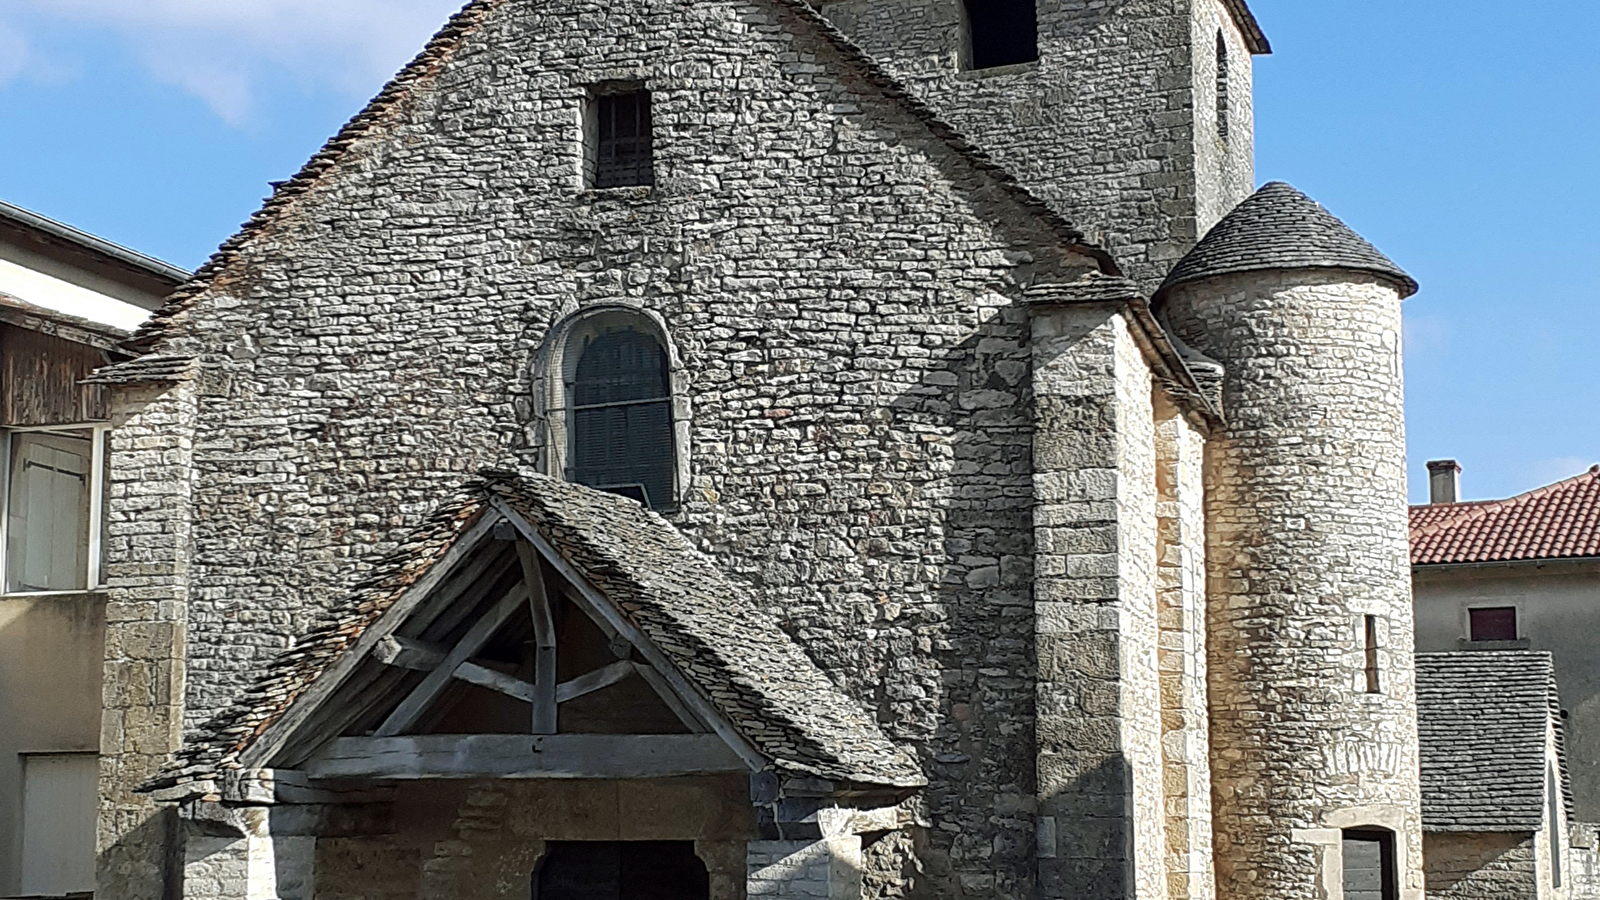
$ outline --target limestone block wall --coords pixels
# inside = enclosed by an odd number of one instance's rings
[[[1212,225],[1254,189],[1253,151],[1252,58],[1242,36],[1220,0],[1056,0],[1038,3],[1039,62],[979,71],[966,71],[962,0],[824,0],[823,13],[910,84],[939,113],[1018,176],[1027,187],[1110,249],[1126,273],[1151,290]],[[1229,49],[1231,118],[1228,141],[1220,139],[1216,125],[1216,36],[1220,31]]]
[[[1228,366],[1224,389],[1225,432],[1208,445],[1206,488],[1209,587],[1208,660],[1218,893],[1226,897],[1313,900],[1334,881],[1339,829],[1378,825],[1396,832],[1403,897],[1416,898],[1422,890],[1420,809],[1409,575],[1399,297],[1390,283],[1360,274],[1301,270],[1234,275],[1182,287],[1166,297],[1166,313],[1184,341]],[[1370,615],[1377,625],[1380,690],[1368,694],[1365,679],[1365,621]]]
[[[1212,861],[1211,792],[1206,676],[1206,636],[1204,478],[1204,438],[1159,389],[1155,395],[1158,507],[1157,583],[1162,730],[1163,785],[1165,792],[1165,835],[1169,900],[1212,900],[1216,895]]]
[[[1009,896],[1026,892],[1034,874],[1032,423],[1028,403],[1028,312],[1015,301],[1028,281],[1072,278],[1097,264],[1062,248],[1060,235],[1012,201],[843,59],[836,47],[780,3],[556,0],[498,4],[375,125],[311,182],[300,182],[230,263],[225,276],[178,318],[169,349],[196,354],[215,389],[196,412],[187,722],[209,717],[463,478],[511,457],[536,464],[533,365],[551,328],[583,307],[626,305],[658,314],[680,353],[691,438],[678,525],[768,603],[810,654],[897,739],[915,747],[929,776],[927,832],[917,841],[879,840],[864,855],[880,889]],[[595,84],[641,80],[653,93],[656,187],[590,191],[582,185],[582,112]]]
[[[1163,895],[1167,887],[1156,583],[1157,527],[1157,463],[1151,375],[1122,316],[1106,305],[1035,310],[1033,337],[1035,542],[1038,548],[1034,596],[1037,624],[1039,813],[1042,823],[1039,895],[1089,898]]]
[[[162,900],[180,865],[175,812],[132,790],[155,773],[180,743],[185,690],[186,620],[190,594],[194,436],[198,417],[197,386],[187,381],[121,389],[112,393],[108,503],[105,548],[108,588],[103,682],[97,872],[98,895],[123,900]]]
[[[1533,834],[1524,833],[1452,834],[1428,833],[1423,841],[1427,900],[1539,900],[1546,895],[1540,893]]]

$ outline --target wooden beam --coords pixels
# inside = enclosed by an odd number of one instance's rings
[[[453,674],[454,678],[494,690],[525,702],[532,702],[537,694],[535,685],[515,677],[469,661],[461,664]]]
[[[497,602],[491,610],[474,624],[444,659],[390,715],[375,732],[377,736],[391,736],[400,734],[412,726],[423,713],[443,692],[454,676],[456,669],[483,646],[527,600],[528,593],[525,585],[519,584]]]
[[[377,621],[357,638],[319,678],[293,703],[287,711],[241,754],[241,763],[245,768],[260,767],[270,762],[312,713],[334,694],[367,658],[377,642],[397,629],[417,606],[425,599],[490,537],[494,526],[504,516],[494,511],[486,511],[460,536],[446,553],[427,572],[406,588]]]
[[[527,542],[518,540],[515,546],[522,566],[524,581],[528,588],[535,640],[535,692],[532,698],[532,714],[531,731],[535,734],[554,734],[557,729],[557,637],[551,605],[538,555]]]
[[[745,763],[717,735],[630,735],[562,734],[554,735],[426,735],[335,739],[300,767],[312,778],[442,779],[459,778],[594,778],[617,779],[655,778],[748,771]]]
[[[433,671],[446,656],[446,650],[438,645],[431,644],[397,635],[384,636],[374,648],[373,658],[381,664],[418,671]]]
[[[566,702],[613,685],[634,673],[634,665],[627,661],[619,661],[557,685],[555,699],[557,703]]]
[[[695,714],[679,697],[668,681],[652,666],[645,664],[635,664],[636,671],[653,688],[656,693],[688,730],[695,733],[707,732],[713,730]]]
[[[577,605],[595,620],[605,619],[616,632],[627,638],[670,687],[670,691],[693,711],[694,717],[704,722],[743,758],[751,771],[761,771],[769,767],[766,758],[727,721],[710,701],[703,696],[629,619],[624,616],[574,569],[524,517],[502,499],[491,498],[491,504],[515,525],[526,541],[534,546],[556,571],[579,591]]]

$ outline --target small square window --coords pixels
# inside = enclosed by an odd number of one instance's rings
[[[603,93],[594,98],[591,136],[592,140],[592,187],[609,188],[633,186],[650,186],[654,184],[653,159],[653,131],[650,93],[644,89],[624,92]]]
[[[1470,639],[1475,642],[1486,641],[1514,641],[1518,639],[1517,615],[1515,607],[1487,608],[1469,610],[1470,629]]]
[[[966,15],[969,69],[979,70],[1032,62],[1039,58],[1037,42],[1038,28],[1035,0],[966,0],[964,7]]]

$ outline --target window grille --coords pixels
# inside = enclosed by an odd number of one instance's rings
[[[649,91],[640,90],[626,93],[604,94],[596,98],[596,151],[593,186],[600,188],[653,185],[653,129]]]
[[[572,386],[571,481],[629,496],[656,510],[670,510],[675,504],[675,464],[668,358],[661,343],[649,334],[624,328],[597,336],[581,352]]]
[[[966,0],[970,69],[984,69],[1030,62],[1038,59],[1037,36],[1037,14],[1034,0]]]

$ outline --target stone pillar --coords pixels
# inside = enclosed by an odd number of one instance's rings
[[[862,849],[859,835],[839,834],[812,839],[751,841],[747,846],[747,895],[750,900],[862,900]]]
[[[1039,897],[1080,899],[1162,896],[1166,891],[1156,588],[1156,465],[1151,373],[1122,316],[1111,303],[1034,308],[1033,335],[1036,656],[1037,660],[1037,769],[1040,824]]]
[[[1159,390],[1155,398],[1158,502],[1157,594],[1160,635],[1163,770],[1166,795],[1166,835],[1169,900],[1214,900],[1216,895],[1212,864],[1211,796],[1205,653],[1205,524],[1203,504],[1204,438]]]
[[[1379,827],[1395,832],[1402,899],[1422,898],[1420,801],[1407,520],[1399,278],[1328,268],[1234,271],[1171,286],[1163,294],[1168,319],[1185,342],[1226,365],[1223,402],[1226,428],[1209,442],[1206,484],[1209,586],[1209,678],[1218,893],[1233,900],[1320,900],[1337,895],[1341,829]],[[1368,688],[1367,666],[1377,661],[1377,685]],[[1377,640],[1369,655],[1368,617]],[[1263,189],[1267,203],[1281,188]]]
[[[193,383],[123,386],[112,393],[106,556],[108,582],[101,741],[98,836],[97,895],[118,900],[162,900],[177,869],[177,821],[172,809],[160,807],[133,789],[154,774],[180,743],[184,697],[185,632],[190,534],[189,506],[196,399]]]
[[[188,809],[184,820],[182,900],[313,900],[316,837],[304,835],[274,835],[269,807],[226,808],[210,803],[199,803]]]

